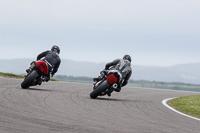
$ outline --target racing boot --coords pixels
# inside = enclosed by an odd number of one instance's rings
[[[95,82],[98,82],[103,79],[104,75],[101,74],[101,75],[96,78],[93,78],[94,83]]]
[[[25,72],[29,73],[33,70],[30,68],[25,70],[27,71]]]
[[[121,87],[119,85],[118,87],[114,89],[114,91],[119,92],[121,91]]]
[[[34,61],[29,65],[31,66],[27,69],[26,70],[27,73],[30,73],[36,65],[36,62]]]
[[[112,89],[111,89],[109,90],[107,90],[106,93],[110,98],[111,94],[113,91]]]
[[[98,82],[103,79],[99,76],[100,77],[94,78],[93,79],[94,82]]]
[[[45,75],[43,79],[44,82],[45,80],[47,83],[50,79],[50,75]]]
[[[101,71],[100,74],[101,75],[96,78],[93,78],[94,83],[95,82],[98,82],[103,79],[104,75],[105,77],[105,72],[103,71]]]
[[[107,94],[110,98],[111,94],[111,93],[107,93]]]

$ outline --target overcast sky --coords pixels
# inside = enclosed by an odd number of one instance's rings
[[[122,58],[124,54],[130,54],[133,60],[132,65],[169,66],[179,64],[200,62],[200,0],[0,0],[0,59],[35,58],[39,53],[49,49],[55,44],[61,48],[60,59],[69,59],[77,61],[86,61],[99,63],[112,61],[116,58]]]

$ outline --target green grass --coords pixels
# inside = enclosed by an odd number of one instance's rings
[[[200,95],[190,95],[192,96],[187,96],[174,99],[169,101],[168,104],[177,110],[178,110],[184,113],[195,117],[200,118]]]
[[[50,81],[60,81],[55,79],[51,78],[53,79],[50,79]]]
[[[0,76],[11,78],[18,78],[23,79],[25,77],[22,75],[18,75],[10,73],[4,73],[0,72]],[[52,78],[52,79],[49,80],[51,81],[59,81],[57,80]]]
[[[10,73],[4,73],[0,72],[0,76],[12,78],[24,78],[24,76],[22,75],[18,75]]]

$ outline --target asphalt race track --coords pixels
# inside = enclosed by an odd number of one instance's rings
[[[89,98],[89,94],[92,89],[92,85],[88,84],[69,83],[61,82],[52,82],[44,83],[40,86],[31,87],[30,89],[21,89],[20,85],[22,81],[21,79],[0,78],[0,133],[200,133],[200,122],[196,120],[186,117],[174,112],[167,108],[162,104],[162,100],[168,98],[199,94],[200,93],[163,90],[131,88],[126,87],[119,93],[112,93],[112,97],[101,97],[94,100]]]

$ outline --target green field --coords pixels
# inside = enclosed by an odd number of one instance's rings
[[[24,75],[18,75],[10,73],[4,73],[0,72],[0,76],[11,78],[19,78],[23,79],[24,77]],[[50,81],[59,81],[55,79],[54,79],[50,79]]]
[[[18,75],[10,73],[4,73],[0,72],[0,76],[12,78],[24,78],[24,76],[22,75]]]
[[[168,104],[177,110],[178,110],[184,113],[195,117],[200,118],[200,95],[190,95],[192,96],[187,96],[174,99],[169,101]]]

